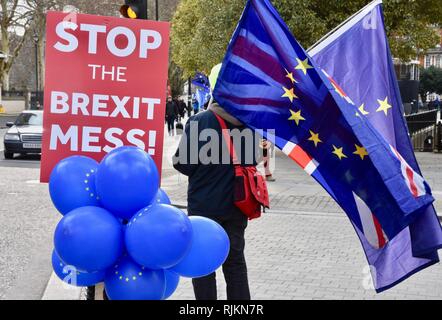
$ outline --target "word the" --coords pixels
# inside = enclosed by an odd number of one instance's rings
[[[113,81],[123,82],[127,82],[127,79],[124,78],[125,74],[125,71],[128,69],[125,67],[120,67],[112,66],[107,69],[106,70],[106,66],[102,65],[89,64],[88,67],[92,68],[92,79],[94,80],[99,79],[104,80],[107,78]]]

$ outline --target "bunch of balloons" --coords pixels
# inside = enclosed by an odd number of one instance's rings
[[[171,296],[178,286],[180,276],[193,278],[205,276],[213,272],[223,264],[229,252],[229,239],[223,228],[213,220],[195,216],[188,217],[184,212],[172,206],[167,194],[159,187],[160,177],[153,159],[143,150],[133,147],[121,147],[111,152],[99,163],[90,158],[82,156],[73,156],[65,159],[58,163],[51,173],[49,185],[50,195],[54,205],[63,216],[55,229],[52,261],[54,272],[67,283],[78,286],[91,286],[104,281],[106,295],[111,299],[120,300],[153,300],[166,299]]]

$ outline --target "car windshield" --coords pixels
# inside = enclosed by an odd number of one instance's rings
[[[15,122],[15,125],[19,126],[30,125],[39,125],[41,126],[43,121],[43,117],[41,113],[21,113],[17,118]]]

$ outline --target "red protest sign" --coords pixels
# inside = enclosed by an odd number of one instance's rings
[[[61,160],[72,155],[83,155],[91,157],[99,161],[110,151],[122,145],[132,145],[140,147],[152,155],[161,173],[162,159],[169,48],[169,23],[78,14],[74,15],[55,12],[49,12],[47,16],[46,41],[46,72],[41,173],[41,182],[48,182],[53,167]]]

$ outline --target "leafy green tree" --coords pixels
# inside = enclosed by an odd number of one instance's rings
[[[183,94],[184,85],[186,81],[184,80],[183,75],[182,69],[179,67],[173,62],[172,61],[169,65],[169,71],[168,69],[169,78],[169,82],[171,93],[170,93],[173,98],[177,98]]]
[[[442,69],[431,66],[430,68],[421,70],[420,87],[420,94],[424,101],[425,96],[430,93],[442,94]]]
[[[213,66],[222,60],[230,38],[243,10],[246,0],[182,0],[172,20],[172,59],[184,70],[184,76],[193,75],[197,70],[208,73]],[[386,26],[387,31],[394,56],[405,61],[416,58],[418,54],[436,45],[439,39],[436,28],[442,26],[442,7],[439,0],[384,0],[384,7]],[[299,42],[307,49],[329,31],[333,29],[371,1],[367,0],[331,0],[327,1],[319,0],[272,0],[284,20],[288,25]]]

